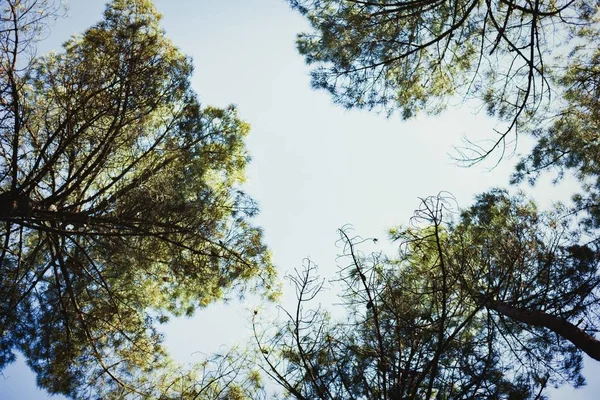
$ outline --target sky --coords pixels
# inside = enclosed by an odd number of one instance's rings
[[[496,123],[470,106],[454,107],[438,116],[422,116],[404,123],[396,114],[390,118],[367,111],[347,111],[333,104],[327,93],[311,89],[308,68],[295,48],[295,34],[308,29],[306,22],[282,0],[155,0],[156,7],[163,15],[162,25],[168,36],[183,52],[192,57],[195,68],[192,84],[203,104],[224,107],[230,104],[237,105],[240,116],[253,126],[246,145],[253,160],[248,169],[247,192],[260,203],[261,212],[255,222],[264,228],[266,241],[271,249],[281,277],[301,266],[307,256],[319,266],[322,277],[333,278],[337,269],[336,257],[342,249],[336,247],[337,229],[349,223],[360,236],[379,238],[378,247],[393,254],[395,248],[387,242],[387,229],[408,222],[421,198],[444,191],[452,192],[461,207],[469,207],[475,194],[494,187],[506,187],[516,158],[506,159],[493,169],[487,164],[461,169],[452,158],[453,146],[461,146],[463,137],[489,138]],[[192,317],[173,320],[163,328],[167,346],[175,358],[183,362],[199,361],[200,356],[246,340],[250,336],[250,311],[259,306],[254,298],[209,306]],[[68,15],[52,24],[50,36],[39,45],[40,53],[60,49],[60,45],[73,34],[79,33],[101,19],[105,0],[70,0]],[[0,400],[28,400],[57,399],[36,388],[34,377],[21,357],[0,374]],[[550,392],[550,399],[596,399],[600,384],[594,377],[600,375],[600,368],[586,358],[584,373],[589,385],[576,391],[568,388]],[[553,187],[545,182],[533,190],[523,186],[546,208],[555,200],[567,200],[569,189]],[[292,304],[293,294],[289,289],[283,296],[283,304]],[[527,140],[521,137],[518,151],[527,152]],[[333,301],[332,296],[324,295],[324,307]]]

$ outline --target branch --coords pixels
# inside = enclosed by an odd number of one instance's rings
[[[536,310],[530,310],[509,305],[503,302],[495,300],[490,300],[485,303],[486,307],[512,319],[532,326],[546,328],[572,343],[579,349],[595,360],[600,361],[600,341],[575,325],[567,321],[552,315]]]

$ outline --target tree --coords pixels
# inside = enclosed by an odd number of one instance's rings
[[[0,90],[0,218],[2,222],[0,272],[0,369],[14,360],[14,349],[22,352],[37,375],[38,384],[51,392],[79,398],[91,395],[90,387],[101,388],[106,397],[111,391],[146,394],[148,375],[171,365],[155,327],[172,315],[191,314],[235,289],[254,287],[274,296],[271,286],[275,273],[260,230],[250,222],[258,206],[239,189],[248,159],[243,140],[250,127],[238,118],[236,108],[202,108],[189,83],[193,65],[165,36],[158,24],[160,18],[149,0],[113,0],[107,7],[102,21],[65,43],[63,52],[35,57],[35,41],[46,20],[57,10],[49,0],[9,0],[3,4],[0,31],[2,74]]]
[[[547,124],[541,126],[532,132],[538,141],[532,152],[520,161],[513,176],[513,184],[526,180],[533,185],[545,170],[554,169],[557,173],[556,181],[563,178],[566,172],[573,173],[582,186],[582,190],[574,197],[575,203],[574,212],[583,215],[582,224],[587,227],[592,237],[596,237],[594,230],[600,227],[600,210],[597,205],[600,195],[598,140],[598,122],[600,118],[600,52],[581,48],[573,53],[565,73],[560,82],[564,86],[566,103],[562,111]],[[597,43],[600,38],[597,32],[587,32],[590,40]]]
[[[424,199],[410,226],[392,230],[392,238],[401,241],[400,258],[389,259],[380,254],[363,255],[360,249],[368,240],[340,231],[347,262],[340,270],[340,282],[344,288],[342,300],[348,314],[336,321],[319,308],[311,310],[308,302],[316,297],[322,285],[311,263],[291,278],[298,296],[297,309],[286,313],[288,321],[262,333],[257,322],[255,334],[265,361],[264,368],[286,391],[286,398],[305,399],[422,399],[505,398],[518,399],[541,398],[546,386],[567,383],[578,386],[585,382],[580,374],[583,352],[600,361],[600,341],[593,337],[598,328],[598,250],[593,243],[583,244],[558,211],[544,214],[522,196],[510,197],[503,191],[496,190],[478,196],[474,205],[457,216],[450,197],[443,195]]]
[[[93,389],[94,393],[102,393],[103,399],[146,398],[154,398],[164,400],[188,399],[211,400],[216,399],[239,400],[254,400],[267,399],[260,374],[256,367],[255,358],[253,353],[234,348],[223,354],[216,354],[183,369],[182,366],[173,363],[150,374],[146,374],[136,377],[144,387],[143,396],[132,396],[131,391],[123,387],[104,389],[102,384],[107,382],[99,382],[100,386]]]
[[[491,1],[467,0],[438,1],[434,0],[398,1],[384,0],[289,0],[290,4],[310,21],[312,31],[298,35],[297,47],[308,63],[315,66],[312,72],[313,87],[327,89],[335,101],[349,108],[383,109],[390,113],[398,108],[405,119],[423,110],[433,114],[445,108],[449,100],[455,96],[477,99],[485,105],[488,113],[506,122],[506,127],[498,131],[491,145],[481,148],[472,145],[470,160],[480,160],[499,147],[504,148],[508,133],[528,130],[549,115],[543,111],[557,112],[550,100],[561,96],[564,56],[574,49],[595,48],[597,12],[597,2],[575,0],[553,1],[539,0],[523,2],[508,0]]]

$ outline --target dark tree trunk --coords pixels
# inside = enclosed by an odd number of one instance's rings
[[[547,328],[574,344],[578,348],[592,358],[596,360],[600,361],[600,341],[595,338],[573,324],[567,321],[543,312],[535,310],[531,310],[515,307],[499,301],[487,301],[486,306],[491,309],[514,320],[522,322],[528,325]]]

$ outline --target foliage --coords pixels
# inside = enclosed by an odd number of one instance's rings
[[[103,20],[64,44],[64,52],[34,57],[35,38],[54,9],[47,1],[10,0],[2,6],[0,59],[3,71],[0,89],[0,210],[2,250],[0,256],[0,294],[4,300],[0,306],[0,369],[14,359],[14,349],[22,352],[37,375],[38,384],[51,392],[85,398],[91,384],[107,396],[110,391],[138,392],[143,398],[149,373],[171,366],[155,327],[172,315],[189,315],[235,289],[254,287],[272,296],[273,267],[260,230],[249,221],[257,211],[256,204],[239,189],[248,158],[243,141],[250,127],[238,118],[236,108],[203,108],[190,87],[191,63],[165,36],[158,24],[160,18],[149,0],[114,0],[107,6]]]
[[[312,263],[291,278],[298,295],[297,309],[286,312],[287,321],[263,332],[256,321],[255,334],[264,358],[264,368],[286,391],[285,397],[299,399],[422,399],[505,398],[518,399],[541,398],[546,386],[567,383],[578,386],[585,382],[580,374],[582,350],[600,360],[600,342],[592,337],[598,326],[598,250],[594,244],[580,245],[579,239],[555,213],[542,213],[521,196],[509,197],[506,192],[496,190],[478,196],[474,206],[457,216],[450,197],[443,195],[425,199],[417,211],[412,225],[392,230],[392,238],[401,242],[400,258],[389,259],[380,254],[365,255],[360,250],[368,240],[340,231],[347,263],[340,270],[340,282],[345,289],[342,299],[347,314],[337,321],[320,309],[311,309],[309,302],[317,296],[322,284]]]
[[[238,400],[256,400],[265,399],[260,373],[256,369],[255,359],[250,353],[234,348],[223,354],[214,355],[200,362],[184,367],[171,363],[151,374],[144,374],[138,377],[140,386],[138,386],[139,398],[154,398],[164,400],[188,399],[209,400],[217,399]],[[90,388],[90,395],[99,392],[105,395],[104,399],[113,399],[134,398],[130,390],[122,387],[105,389],[101,387],[105,382],[99,382],[96,387]]]
[[[600,53],[597,49],[590,53],[589,49],[582,48],[573,53],[561,82],[565,89],[566,104],[563,110],[549,123],[539,127],[534,132],[538,142],[529,155],[520,161],[513,176],[513,184],[526,180],[533,185],[544,171],[552,169],[557,172],[557,181],[563,178],[566,172],[573,173],[582,186],[581,191],[575,197],[575,210],[583,215],[583,224],[592,230],[600,226],[600,210],[597,205],[600,198],[600,155],[598,151],[598,138],[600,115]],[[597,34],[592,39],[597,43],[600,38]]]
[[[410,118],[422,110],[433,114],[445,108],[449,99],[456,95],[481,100],[490,115],[494,115],[507,123],[506,129],[499,131],[491,146],[479,149],[473,146],[475,160],[484,158],[499,146],[504,145],[509,132],[533,126],[546,114],[541,111],[549,106],[550,99],[561,92],[561,83],[554,79],[562,75],[563,56],[575,48],[595,48],[597,1],[569,0],[539,0],[522,3],[510,0],[487,1],[473,0],[364,1],[360,0],[289,0],[290,4],[308,19],[313,30],[299,35],[297,45],[307,63],[313,65],[312,82],[314,87],[329,90],[335,101],[349,108],[385,109],[389,114],[398,108],[404,118]]]

